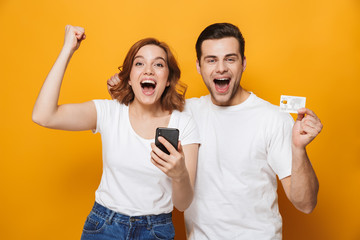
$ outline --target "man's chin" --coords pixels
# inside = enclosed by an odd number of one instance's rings
[[[228,94],[218,94],[220,93],[213,94],[212,92],[211,97],[211,99],[213,103],[214,104],[220,106],[226,106],[230,105],[231,99],[229,92]]]

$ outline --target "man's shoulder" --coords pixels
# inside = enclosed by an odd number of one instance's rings
[[[191,120],[192,120],[193,117],[191,113],[187,111],[183,111],[181,112],[177,110],[174,110],[172,113],[172,118],[177,120],[179,122],[187,122]]]
[[[208,103],[210,99],[210,95],[204,95],[206,96],[197,97],[186,99],[185,107],[186,109],[191,108],[191,109],[196,108],[202,107],[203,106]]]
[[[262,116],[269,120],[272,119],[276,121],[280,120],[284,120],[286,121],[291,120],[293,119],[289,113],[281,112],[280,111],[280,107],[269,102],[255,95],[254,96],[254,107],[258,109],[259,112],[261,112]]]

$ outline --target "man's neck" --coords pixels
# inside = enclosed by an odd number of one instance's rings
[[[240,86],[239,86],[235,95],[227,102],[223,104],[219,104],[214,100],[212,96],[211,97],[212,103],[218,106],[223,106],[223,107],[239,105],[240,104],[247,100],[250,95],[250,93],[244,89]]]

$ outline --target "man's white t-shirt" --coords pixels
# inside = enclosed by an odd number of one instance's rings
[[[171,179],[151,162],[150,157],[151,148],[150,144],[155,139],[145,139],[139,136],[133,129],[130,123],[129,116],[129,107],[120,103],[116,100],[94,100],[97,113],[97,125],[94,133],[100,132],[102,141],[103,163],[103,172],[100,184],[95,194],[95,198],[96,202],[112,210],[129,216],[150,215],[154,215],[171,212],[173,210],[172,195],[172,188]],[[180,134],[179,137],[183,146],[189,144],[196,143],[200,143],[200,140],[197,127],[191,115],[174,110],[171,115],[168,127],[179,129]]]
[[[282,239],[282,221],[278,207],[276,174],[281,179],[291,174],[292,157],[291,152],[291,139],[293,119],[289,114],[279,112],[279,108],[259,98],[255,94],[251,93],[247,100],[237,106],[220,107],[213,104],[209,95],[200,98],[188,99],[186,103],[186,111],[190,112],[198,125],[202,144],[199,150],[198,164],[194,199],[191,205],[185,212],[185,220],[188,238],[192,240],[202,240],[209,239],[213,240],[260,239]]]

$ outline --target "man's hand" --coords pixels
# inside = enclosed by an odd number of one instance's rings
[[[292,143],[294,147],[301,148],[305,148],[321,131],[323,127],[323,126],[320,120],[313,111],[310,110],[306,108],[302,108],[298,110],[298,115],[292,131]]]
[[[107,88],[109,93],[112,98],[113,98],[112,93],[111,95],[110,89],[120,83],[120,79],[119,78],[118,73],[114,75],[109,79],[107,81]]]

